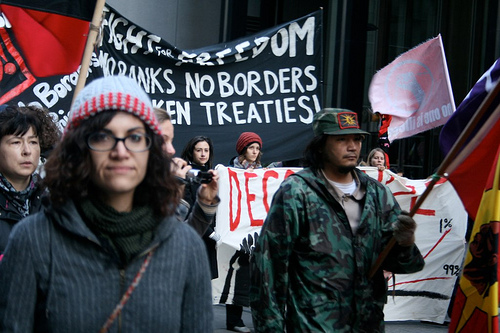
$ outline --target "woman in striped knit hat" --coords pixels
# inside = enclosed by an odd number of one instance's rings
[[[210,276],[206,257],[199,255],[206,250],[198,234],[175,214],[180,198],[179,185],[170,170],[171,159],[162,150],[163,140],[149,97],[135,81],[129,78],[112,76],[94,80],[81,91],[74,102],[62,140],[53,150],[45,165],[46,176],[44,181],[49,190],[50,201],[39,214],[29,216],[17,224],[10,237],[0,268],[0,332],[213,332]]]

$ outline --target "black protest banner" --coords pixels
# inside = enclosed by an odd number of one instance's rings
[[[175,129],[174,144],[179,155],[186,142],[195,135],[211,136],[215,147],[215,162],[227,164],[230,158],[236,155],[235,144],[241,132],[252,131],[260,135],[263,140],[264,163],[299,158],[307,142],[312,136],[311,124],[314,113],[320,110],[322,97],[322,12],[318,11],[302,18],[234,41],[193,50],[180,50],[157,36],[139,27],[123,17],[112,8],[106,6],[100,42],[92,57],[87,82],[97,77],[112,75],[123,75],[135,78],[150,96],[154,105],[165,109],[171,114]],[[65,127],[78,72],[69,75],[39,78],[27,87],[27,82],[20,88],[10,88],[9,97],[3,97],[5,91],[0,92],[3,103],[38,104],[49,109],[62,127]],[[4,45],[15,45],[15,41],[8,40],[8,23],[3,25],[0,19],[1,43],[4,51]],[[0,79],[1,87],[10,87],[16,82],[4,75]]]

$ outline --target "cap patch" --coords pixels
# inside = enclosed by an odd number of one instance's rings
[[[341,112],[337,114],[338,123],[340,128],[341,129],[345,129],[354,128],[359,129],[359,126],[357,118],[357,114],[353,112]]]

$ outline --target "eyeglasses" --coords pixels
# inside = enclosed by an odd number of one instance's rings
[[[142,152],[148,150],[151,146],[152,141],[150,137],[145,134],[139,133],[135,133],[128,136],[124,138],[118,138],[111,134],[104,132],[97,132],[90,135],[87,140],[87,144],[90,149],[95,151],[104,152],[112,150],[116,147],[117,143],[121,141],[124,145],[126,149],[132,152]]]

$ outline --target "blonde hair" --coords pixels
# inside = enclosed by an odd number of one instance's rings
[[[164,121],[171,120],[171,117],[169,113],[165,109],[157,107],[154,107],[153,110],[158,122],[160,124],[164,122]]]
[[[388,168],[387,167],[387,160],[385,152],[380,148],[375,148],[371,150],[367,158],[367,165],[372,166],[371,161],[371,160],[377,151],[383,154],[384,158],[384,167]]]

